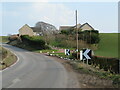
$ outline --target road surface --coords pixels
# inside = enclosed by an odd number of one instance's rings
[[[2,45],[7,48],[17,55],[18,59],[17,63],[8,68],[3,71],[2,72],[2,88],[68,88],[68,86],[70,82],[68,80],[69,76],[67,71],[66,70],[63,65],[56,61],[52,58],[38,53],[35,53],[22,49],[8,45]]]

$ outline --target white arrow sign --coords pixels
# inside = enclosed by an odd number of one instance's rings
[[[88,55],[88,54],[90,51],[90,49],[87,49],[83,54],[87,59],[91,59]]]

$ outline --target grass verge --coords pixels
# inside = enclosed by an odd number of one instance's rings
[[[4,53],[0,53],[1,59],[0,57],[0,61],[4,63],[3,66],[1,63],[0,66],[0,70],[2,70],[10,66],[16,62],[17,61],[17,57],[11,52],[8,50],[4,48],[0,47],[1,48],[3,49],[0,49],[1,52],[5,51],[3,52],[6,52],[6,56],[4,56],[5,54]],[[2,58],[3,57],[5,58]],[[1,50],[2,50],[2,51],[1,51]]]
[[[87,65],[79,61],[69,61],[68,64],[70,64],[73,68],[74,70],[80,73],[92,75],[98,77],[102,79],[111,80],[112,80],[112,83],[115,88],[120,88],[120,74],[113,74],[109,72],[107,72],[98,68],[96,68],[90,65]]]

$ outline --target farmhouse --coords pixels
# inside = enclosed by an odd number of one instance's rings
[[[26,24],[21,28],[19,30],[19,36],[23,35],[36,36],[40,36],[38,35],[42,36],[45,35],[54,34],[58,33],[58,31],[55,26],[52,25],[44,22],[40,22],[36,23],[35,27],[31,27]]]
[[[26,24],[21,28],[19,30],[19,36],[23,35],[27,35],[32,36],[36,35],[36,34],[31,27],[30,27]]]
[[[94,30],[94,28],[90,25],[87,23],[83,23],[85,24],[80,25],[82,24],[77,24],[77,28],[83,30],[81,31],[90,30]],[[75,26],[61,26],[60,25],[59,30],[69,30],[71,28],[76,28],[76,24]]]

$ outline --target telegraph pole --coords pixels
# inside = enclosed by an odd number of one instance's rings
[[[77,46],[77,60],[78,58],[78,33],[77,20],[77,9],[76,11],[76,34]]]
[[[91,29],[90,31],[90,48],[91,46]]]

